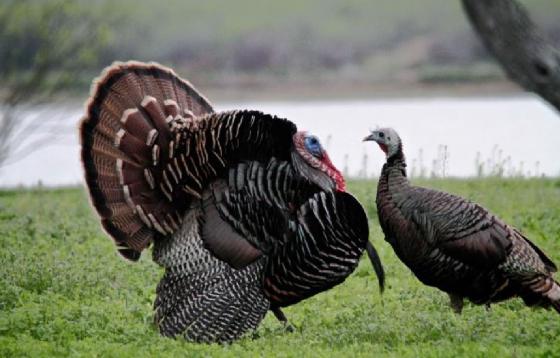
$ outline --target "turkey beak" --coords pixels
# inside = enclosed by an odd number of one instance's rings
[[[368,141],[376,141],[376,137],[375,137],[374,133],[369,134],[371,135],[366,136],[363,140],[363,142]]]

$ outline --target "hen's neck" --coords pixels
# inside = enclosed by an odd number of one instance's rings
[[[381,175],[381,181],[386,185],[386,189],[391,192],[397,191],[403,188],[409,186],[409,182],[407,177],[406,168],[406,162],[404,154],[401,147],[399,151],[388,158],[386,163],[383,167]]]

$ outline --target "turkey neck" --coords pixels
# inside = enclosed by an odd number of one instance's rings
[[[406,164],[404,155],[401,148],[396,154],[387,159],[387,163],[384,166],[379,181],[376,201],[377,205],[379,221],[385,235],[385,239],[390,243],[398,257],[412,270],[421,265],[428,249],[423,240],[417,240],[418,235],[417,228],[411,222],[409,217],[403,212],[401,208],[415,204],[410,198],[410,191],[414,189],[410,184],[406,175]]]
[[[404,189],[407,189],[410,185],[406,172],[406,161],[401,144],[397,153],[388,158],[382,169],[380,180],[378,187],[378,196],[382,188],[385,193],[393,194]]]
[[[387,159],[386,163],[383,167],[377,190],[377,196],[376,201],[379,220],[387,241],[391,244],[400,258],[403,259],[408,251],[399,242],[398,238],[401,238],[408,233],[408,223],[407,219],[400,210],[400,206],[406,197],[406,192],[410,189],[410,185],[406,175],[406,165],[404,155],[401,148],[397,153]]]

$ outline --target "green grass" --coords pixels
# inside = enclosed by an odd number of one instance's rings
[[[421,285],[396,257],[383,237],[377,224],[374,201],[375,181],[350,183],[350,188],[367,208],[370,217],[371,239],[379,251],[387,272],[387,289],[382,297],[378,292],[376,279],[367,260],[363,260],[354,274],[343,285],[287,309],[286,314],[297,329],[295,333],[285,333],[272,315],[268,315],[256,334],[231,345],[199,345],[161,337],[151,323],[155,288],[162,272],[146,254],[137,265],[128,263],[118,257],[112,243],[101,230],[82,189],[15,191],[0,191],[0,357],[27,356],[231,356],[377,356],[560,356],[560,317],[552,311],[528,309],[518,299],[492,306],[491,310],[468,304],[461,317],[453,314],[447,305],[447,296],[434,289]],[[482,179],[478,180],[429,180],[420,184],[460,194],[481,203],[524,232],[556,261],[560,263],[560,181],[556,179],[514,180]]]

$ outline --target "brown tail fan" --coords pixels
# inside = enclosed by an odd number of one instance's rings
[[[105,69],[101,76],[95,81],[80,128],[81,154],[86,180],[92,203],[100,216],[103,226],[116,242],[122,255],[130,260],[137,260],[142,250],[147,247],[158,233],[164,235],[171,234],[176,230],[182,219],[181,209],[170,203],[168,185],[175,178],[167,176],[162,167],[170,164],[161,158],[171,158],[173,149],[173,127],[180,123],[187,123],[191,119],[213,112],[212,104],[188,82],[180,78],[171,70],[155,63],[118,62]]]

